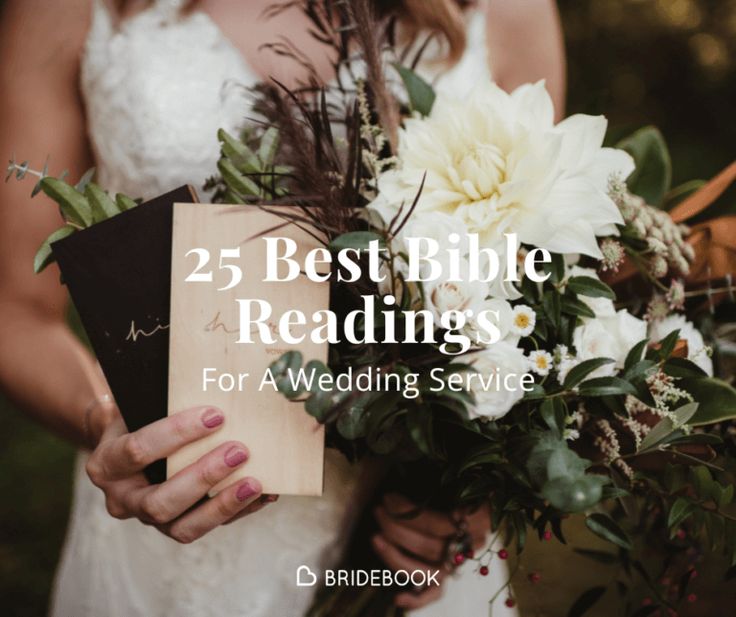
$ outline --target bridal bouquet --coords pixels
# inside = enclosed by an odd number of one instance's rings
[[[205,188],[223,203],[297,206],[281,216],[318,237],[336,261],[331,280],[331,308],[337,319],[326,327],[331,352],[327,364],[289,351],[270,366],[278,390],[326,426],[328,442],[352,459],[379,458],[389,469],[385,487],[402,492],[420,507],[464,513],[488,503],[494,530],[503,530],[504,544],[522,550],[529,532],[564,542],[563,521],[570,513],[584,513],[588,529],[611,543],[612,551],[590,556],[622,566],[618,577],[590,590],[576,602],[576,616],[585,613],[617,580],[624,614],[657,614],[684,601],[693,569],[684,557],[687,547],[723,552],[728,568],[736,566],[736,518],[732,475],[736,459],[730,421],[736,417],[736,390],[714,376],[710,349],[688,314],[701,290],[685,287],[699,256],[688,241],[690,230],[660,205],[685,193],[670,190],[666,151],[655,129],[644,129],[615,147],[603,147],[608,122],[602,117],[576,115],[555,124],[552,103],[543,83],[526,85],[509,94],[492,84],[480,84],[464,99],[438,93],[411,68],[417,61],[391,52],[392,27],[376,23],[365,2],[300,2],[313,22],[314,35],[335,51],[337,82],[327,88],[314,77],[297,89],[265,83],[254,92],[256,118],[238,137],[220,131],[222,154],[216,173]],[[76,189],[43,174],[39,187],[58,202],[68,223],[50,241],[135,204],[126,197],[113,198],[88,180]],[[657,535],[673,557],[666,566],[682,578],[676,594],[661,588],[638,554],[647,536]],[[484,576],[494,559],[506,559],[507,550],[472,553],[460,519],[446,557],[456,566],[468,561]],[[386,590],[366,588],[362,614],[387,614],[391,602]],[[649,589],[650,600],[644,613],[628,594],[635,576]],[[338,591],[315,604],[314,615],[340,614]],[[277,51],[309,64],[286,43],[273,46]],[[49,261],[48,243],[37,258],[37,268]],[[28,167],[12,165],[10,170],[22,175]]]

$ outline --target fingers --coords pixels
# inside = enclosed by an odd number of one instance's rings
[[[175,414],[157,421],[133,433],[126,433],[102,442],[92,455],[88,467],[88,473],[94,482],[121,479],[142,470],[151,463],[171,455],[185,445],[202,438],[219,429],[224,421],[224,414],[219,409],[208,407],[196,407]]]
[[[437,563],[443,561],[445,554],[446,540],[425,534],[407,525],[405,520],[396,518],[389,514],[384,506],[378,506],[375,511],[375,516],[384,538],[388,541],[420,559],[429,563]]]
[[[436,601],[441,597],[444,588],[441,586],[433,586],[428,587],[423,591],[419,593],[404,592],[397,595],[395,599],[396,606],[408,610],[416,610]]]
[[[142,520],[158,525],[171,522],[207,495],[211,489],[240,467],[247,461],[249,453],[245,446],[238,442],[226,442],[205,455],[197,461],[183,469],[162,484],[148,487],[140,499],[138,509]]]
[[[389,493],[384,498],[384,505],[387,513],[400,520],[404,526],[426,535],[445,540],[456,535],[456,528],[450,517],[446,514],[434,511],[424,510],[413,516],[407,516],[417,510],[416,505],[404,497],[397,494]]]
[[[252,503],[234,517],[223,524],[228,525],[258,511],[275,502],[278,501],[279,495],[261,495],[261,497]]]
[[[247,508],[260,498],[262,489],[260,484],[255,478],[247,478],[228,487],[196,508],[185,514],[168,525],[160,526],[159,529],[177,541],[186,544],[197,540],[216,527],[225,523]]]
[[[392,544],[384,537],[380,533],[372,537],[373,548],[386,565],[393,570],[404,570],[408,572],[421,571],[425,572],[429,569],[427,564],[405,554],[396,546]],[[448,572],[447,567],[444,565],[433,568],[438,571],[437,580],[441,582]]]

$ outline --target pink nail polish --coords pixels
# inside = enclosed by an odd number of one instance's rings
[[[214,428],[220,425],[224,422],[224,416],[220,410],[213,408],[209,408],[202,416],[202,422],[206,428]]]
[[[236,496],[237,499],[242,502],[247,500],[256,495],[260,492],[260,487],[250,480],[247,480],[237,489]]]
[[[224,457],[226,464],[230,467],[236,467],[241,464],[247,460],[248,456],[247,452],[241,448],[237,446],[233,446],[226,452]]]

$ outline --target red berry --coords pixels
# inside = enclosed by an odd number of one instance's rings
[[[532,583],[536,584],[537,583],[541,580],[541,576],[538,572],[533,572],[528,575],[528,580]]]
[[[552,532],[548,530],[545,530],[543,533],[543,539],[546,541],[548,541],[552,539]]]
[[[489,573],[489,568],[486,566],[481,566],[479,570],[480,575],[485,576],[487,576]]]
[[[498,557],[503,560],[506,560],[508,557],[508,552],[506,549],[502,549],[498,551]]]
[[[676,533],[677,538],[681,540],[685,539],[686,535],[686,533],[683,529],[679,529]]]
[[[693,593],[692,593],[687,596],[687,598],[688,602],[693,603],[697,601],[697,595]]]
[[[468,549],[470,550],[465,551],[464,556],[468,559],[473,559],[475,554],[473,550],[472,549]]]
[[[692,568],[690,571],[690,578],[691,580],[697,577],[698,576],[698,572],[696,569]]]
[[[516,604],[514,599],[510,597],[505,600],[505,605],[510,608],[514,607],[515,605]]]
[[[652,600],[650,597],[646,597],[642,600],[641,605],[644,606],[648,606],[652,605]]]
[[[454,555],[453,560],[454,564],[459,566],[459,565],[463,564],[465,560],[465,556],[461,553],[458,553]]]

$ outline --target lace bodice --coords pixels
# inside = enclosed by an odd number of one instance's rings
[[[182,546],[134,520],[120,521],[107,515],[103,493],[91,485],[83,470],[84,456],[79,460],[70,528],[57,581],[52,612],[55,617],[208,617],[297,617],[305,612],[314,589],[295,586],[296,568],[304,563],[314,570],[335,564],[346,535],[345,526],[352,518],[356,473],[337,453],[328,451],[325,468],[325,495],[320,498],[284,498],[238,523],[217,529],[192,545]],[[91,142],[101,184],[107,189],[146,199],[186,183],[199,187],[216,169],[219,147],[216,137],[218,127],[234,132],[249,112],[246,88],[257,80],[238,51],[205,13],[195,11],[180,17],[176,0],[159,0],[139,14],[116,26],[102,0],[94,0],[93,17],[82,65],[81,77]],[[429,617],[485,614],[494,585],[501,585],[503,573],[497,569],[497,580],[481,579],[469,570],[449,584],[443,601],[417,614]],[[481,15],[471,18],[468,51],[456,69],[438,79],[438,86],[459,93],[481,79],[489,79]]]

